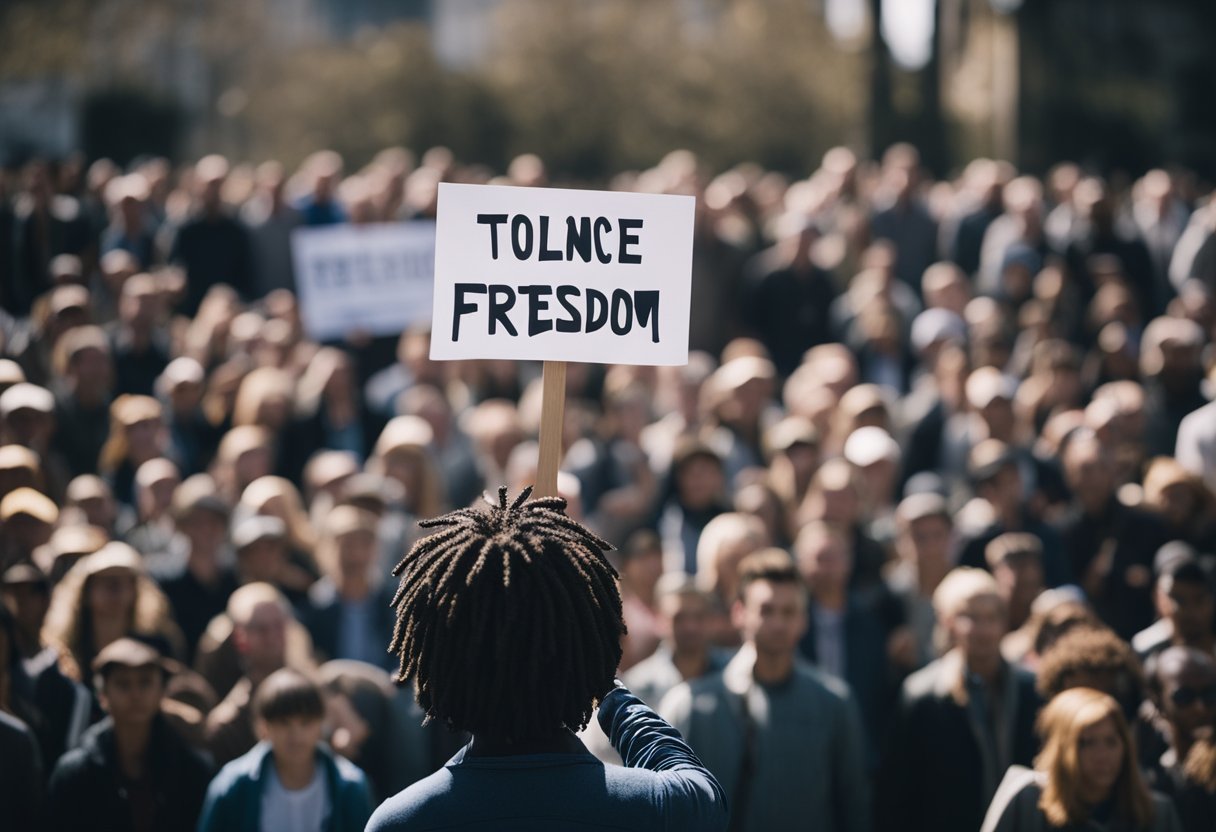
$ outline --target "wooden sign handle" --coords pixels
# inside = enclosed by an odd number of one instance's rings
[[[567,367],[565,361],[545,361],[543,365],[541,421],[539,439],[539,457],[533,497],[557,496],[557,474],[562,455],[563,418]]]

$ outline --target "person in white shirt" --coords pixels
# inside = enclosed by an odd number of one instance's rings
[[[302,673],[284,668],[270,675],[258,687],[253,704],[257,730],[262,741],[247,753],[226,765],[210,784],[198,828],[199,832],[362,832],[373,809],[369,785],[365,775],[356,765],[334,754],[322,741],[325,705],[320,687]]]

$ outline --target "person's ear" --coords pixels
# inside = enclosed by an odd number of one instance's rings
[[[730,615],[732,626],[737,630],[742,631],[744,627],[746,609],[741,600],[735,600],[731,606]]]
[[[257,738],[260,741],[264,741],[269,739],[269,732],[267,722],[260,718],[255,718],[253,727]]]

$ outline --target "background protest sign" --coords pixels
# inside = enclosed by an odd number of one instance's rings
[[[663,365],[687,363],[694,201],[693,197],[575,190],[440,184],[431,357],[438,360],[483,358]]]
[[[428,322],[431,314],[435,242],[435,223],[428,221],[363,225],[341,225],[296,229],[292,235],[292,250],[303,325],[310,336],[318,340],[336,340],[356,330],[375,335],[395,335],[415,324]]]

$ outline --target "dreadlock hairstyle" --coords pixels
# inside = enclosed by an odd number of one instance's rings
[[[588,722],[598,698],[611,689],[621,654],[621,637],[626,633],[616,572],[604,555],[611,545],[565,515],[566,500],[554,496],[529,500],[530,486],[509,504],[506,486],[488,509],[466,508],[420,523],[440,530],[418,541],[392,572],[402,579],[392,602],[398,616],[389,650],[400,655],[398,682],[413,679],[417,700],[429,720],[440,720],[453,729],[492,735],[509,740],[551,734],[562,727],[580,731]]]

